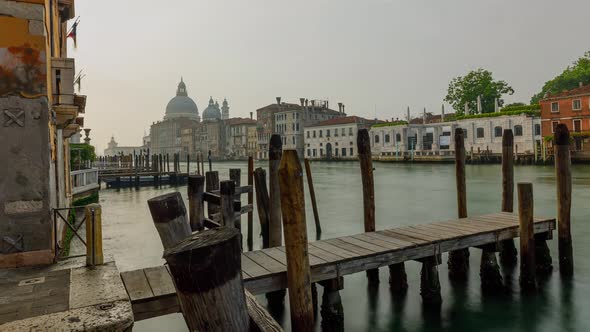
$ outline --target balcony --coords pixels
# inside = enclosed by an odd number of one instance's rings
[[[52,73],[52,93],[53,108],[56,114],[56,126],[60,129],[64,129],[64,137],[69,137],[78,131],[83,124],[83,119],[79,118],[79,114],[85,112],[86,96],[80,95],[75,95],[74,90],[75,64],[74,59],[68,58],[52,58],[51,75]]]
[[[93,190],[99,189],[98,178],[98,168],[89,168],[91,169],[86,169],[74,171],[70,172],[72,188],[72,194],[77,195]]]

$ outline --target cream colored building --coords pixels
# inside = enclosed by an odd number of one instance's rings
[[[358,130],[368,128],[376,122],[355,116],[342,117],[336,118],[316,123],[304,129],[305,145],[305,158],[312,159],[324,159],[328,160],[337,159],[356,159],[358,154],[356,143]]]

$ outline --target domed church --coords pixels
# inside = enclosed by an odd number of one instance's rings
[[[188,95],[185,83],[184,83],[182,77],[176,92],[176,96],[171,99],[167,104],[165,113],[164,120],[167,120],[177,118],[186,118],[199,121],[199,117],[198,108],[195,102]]]

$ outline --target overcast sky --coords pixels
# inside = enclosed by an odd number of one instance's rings
[[[300,0],[296,1],[268,0],[201,1],[187,0],[77,0],[75,13],[81,17],[78,33],[78,50],[70,49],[70,56],[76,58],[77,70],[84,69],[81,93],[88,95],[85,125],[91,129],[92,142],[101,154],[112,134],[121,145],[139,145],[144,131],[155,121],[162,119],[167,102],[174,96],[178,81],[183,75],[189,94],[202,112],[210,96],[221,101],[226,96],[230,105],[230,115],[243,117],[281,96],[286,102],[298,102],[298,98],[328,99],[335,109],[337,102],[343,102],[349,115],[384,118],[401,117],[407,105],[414,114],[426,107],[428,111],[439,112],[450,79],[479,67],[491,70],[495,78],[506,80],[517,92],[505,98],[507,102],[527,101],[541,86],[590,48],[588,41],[588,23],[590,19],[590,1],[508,0],[406,0]]]

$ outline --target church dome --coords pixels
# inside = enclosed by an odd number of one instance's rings
[[[166,107],[166,112],[164,118],[166,120],[168,119],[184,117],[196,120],[199,120],[198,108],[195,102],[188,96],[185,84],[181,78],[180,82],[177,89],[176,96],[171,99],[168,103]]]
[[[207,108],[203,111],[203,121],[208,120],[220,120],[221,118],[221,111],[218,103],[214,103],[212,97],[210,97],[209,104]]]

